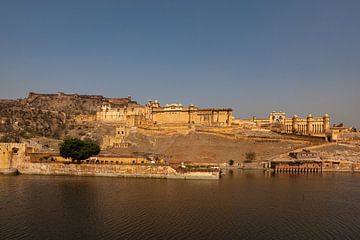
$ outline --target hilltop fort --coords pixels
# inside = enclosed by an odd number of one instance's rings
[[[255,153],[256,157],[247,160],[257,164],[262,162],[299,149],[324,144],[331,142],[358,144],[360,134],[353,129],[339,125],[331,126],[331,119],[329,115],[300,117],[299,116],[287,117],[285,112],[270,112],[267,118],[238,119],[233,117],[233,110],[229,108],[201,108],[194,105],[184,106],[178,103],[166,104],[162,105],[158,100],[150,100],[144,104],[140,104],[129,96],[124,98],[109,98],[99,95],[88,95],[57,93],[53,94],[42,94],[30,92],[26,98],[13,100],[0,100],[0,142],[24,142],[33,149],[30,158],[35,161],[42,159],[56,159],[58,145],[65,137],[69,136],[92,140],[100,144],[102,149],[99,161],[118,163],[127,162],[131,163],[137,159],[144,158],[140,162],[152,161],[156,159],[166,162],[226,163],[231,160],[238,164],[242,164],[246,159],[249,153]],[[351,153],[348,157],[356,159],[356,153]],[[327,148],[326,156],[333,155]],[[123,160],[119,160],[119,156],[126,156]]]

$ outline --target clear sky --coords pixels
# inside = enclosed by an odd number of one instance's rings
[[[314,115],[331,114],[333,122],[343,122],[360,128],[360,0],[303,0],[299,1],[283,0],[214,1],[186,0],[172,1],[141,0],[94,1],[58,0],[30,1],[0,0],[0,98],[24,98],[29,91],[50,93],[61,91],[69,93],[100,94],[110,97],[125,97],[129,95],[143,104],[150,98],[157,99],[162,103],[192,103],[201,107],[232,107],[238,117],[248,118],[254,115],[264,117],[273,110],[283,110],[289,115],[296,114],[304,116],[310,113]]]

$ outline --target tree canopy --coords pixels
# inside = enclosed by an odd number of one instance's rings
[[[80,163],[81,161],[86,159],[92,156],[96,155],[100,152],[100,148],[99,145],[89,141],[83,141],[79,139],[75,138],[66,138],[60,146],[60,155],[65,158],[70,158],[79,162]]]

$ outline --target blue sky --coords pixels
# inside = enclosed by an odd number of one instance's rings
[[[201,107],[232,107],[238,117],[248,118],[254,115],[263,117],[273,110],[282,110],[290,114],[304,115],[311,113],[317,115],[330,113],[334,122],[341,122],[360,127],[360,95],[360,1],[305,0],[299,1],[280,0],[218,1],[170,1],[138,1],[134,0],[124,1],[65,1],[35,1],[0,0],[0,98],[24,98],[29,91],[42,92],[56,92],[60,91],[72,93],[99,94],[110,97],[122,97],[130,95],[141,103],[157,98],[163,104],[177,102],[185,104],[193,103]]]

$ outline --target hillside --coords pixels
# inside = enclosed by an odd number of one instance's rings
[[[108,100],[102,96],[92,95],[64,94],[62,93],[54,94],[43,94],[29,93],[28,97],[23,99],[11,100],[0,100],[0,141],[19,141],[23,138],[42,137],[59,138],[67,134],[67,132],[75,127],[71,119],[72,115],[85,114],[94,114],[100,107],[103,101]]]

